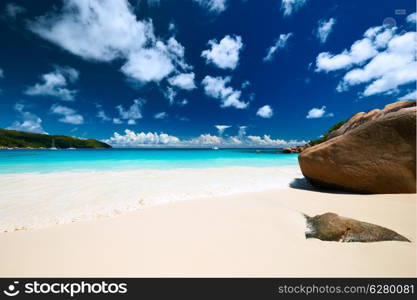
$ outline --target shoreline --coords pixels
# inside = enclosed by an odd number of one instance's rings
[[[7,277],[76,277],[150,277],[299,277],[416,277],[416,204],[414,194],[374,195],[336,194],[294,189],[286,189],[169,203],[131,212],[112,218],[58,225],[41,229],[0,234],[0,277]],[[311,216],[326,212],[334,212],[340,215],[387,227],[409,238],[412,243],[396,242],[354,243],[325,242],[315,239],[304,239],[305,222],[300,213],[305,213]]]
[[[111,217],[123,214],[127,212],[171,202],[209,198],[276,189],[287,189],[292,182],[301,176],[298,166],[284,166],[282,167],[229,167],[154,169],[147,169],[123,171],[76,171],[41,173],[17,173],[0,175],[0,222],[0,232],[41,228],[60,224]]]

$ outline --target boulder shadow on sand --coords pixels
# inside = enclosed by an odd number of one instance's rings
[[[307,230],[305,234],[306,238],[316,238],[325,241],[354,242],[366,242],[389,241],[398,241],[411,242],[410,240],[394,231],[381,226],[376,225],[340,216],[334,213],[327,213],[311,217],[304,215],[307,222]]]
[[[341,190],[324,188],[312,185],[310,181],[306,178],[304,177],[302,178],[295,178],[289,183],[289,187],[293,189],[303,190],[316,192],[332,194],[359,194],[357,193]]]

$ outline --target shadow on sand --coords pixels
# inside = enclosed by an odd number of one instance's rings
[[[356,193],[345,191],[330,189],[326,189],[313,186],[307,179],[303,177],[304,178],[296,178],[289,184],[290,188],[317,192],[335,194],[359,194],[357,193]]]

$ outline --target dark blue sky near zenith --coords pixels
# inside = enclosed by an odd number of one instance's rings
[[[359,0],[341,1],[319,0],[150,0],[146,1],[110,0],[22,1],[12,0],[0,2],[0,29],[2,44],[0,51],[0,128],[69,135],[107,140],[111,138],[114,145],[134,146],[185,143],[196,145],[216,143],[227,145],[285,145],[292,141],[305,141],[317,138],[333,124],[349,117],[355,112],[369,110],[402,99],[416,99],[416,9],[414,1],[404,0]]]

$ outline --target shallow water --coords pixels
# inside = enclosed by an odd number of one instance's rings
[[[165,169],[188,168],[224,167],[241,166],[260,167],[285,166],[297,166],[297,155],[277,153],[278,150],[264,149],[259,152],[253,149],[221,149],[217,150],[209,149],[88,149],[66,150],[52,150],[46,149],[36,150],[21,149],[17,150],[0,150],[0,173],[18,173],[37,172],[41,173],[71,171],[102,171],[106,170],[121,171],[144,169]]]
[[[258,153],[253,149],[191,150],[176,149],[162,150],[113,149],[103,150],[0,150],[0,231],[10,231],[20,229],[37,228],[51,225],[112,216],[128,211],[162,203],[276,189],[286,189],[294,179],[302,176],[298,167],[297,155],[281,154],[268,150]]]

